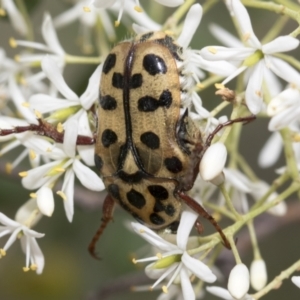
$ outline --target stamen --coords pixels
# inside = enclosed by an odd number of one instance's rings
[[[6,163],[5,168],[5,170],[7,174],[11,174],[13,168],[11,163]]]
[[[216,83],[215,86],[216,89],[224,89],[225,87],[225,85],[221,83]]]
[[[28,267],[23,267],[23,271],[26,272],[27,272],[31,269]]]
[[[168,293],[168,289],[167,286],[162,286],[162,289],[163,293],[167,294]]]
[[[28,107],[26,108],[30,107],[30,103],[26,102],[24,102],[21,104],[23,107]]]
[[[30,197],[34,199],[37,198],[37,194],[35,193],[30,193],[30,195],[29,193]]]
[[[18,46],[16,40],[15,39],[11,37],[9,40],[9,44],[12,48],[16,48]]]
[[[63,126],[61,122],[60,121],[57,125],[57,128],[56,128],[59,133],[62,133],[64,130]]]
[[[22,171],[24,172],[21,172],[20,171],[19,176],[23,178],[23,177],[27,177],[28,176],[28,172],[26,171]]]
[[[0,8],[0,16],[2,17],[6,16],[6,11],[2,8]]]
[[[65,169],[61,167],[58,167],[54,169],[56,172],[65,172]]]
[[[36,158],[36,152],[35,154],[34,150],[30,149],[29,152],[30,159],[33,160]]]
[[[65,202],[67,199],[67,198],[66,194],[62,191],[57,191],[56,194],[59,195]]]
[[[91,10],[89,6],[83,6],[83,11],[86,12],[91,12]]]
[[[140,6],[136,6],[135,5],[134,10],[140,13],[143,12],[142,8]]]
[[[36,264],[32,264],[30,267],[30,268],[32,271],[36,271],[38,267]]]
[[[249,33],[245,33],[242,38],[243,41],[246,42],[248,41],[251,35],[251,33],[247,32]]]
[[[217,53],[217,49],[213,47],[209,47],[208,50],[210,53],[215,54]]]
[[[42,115],[39,111],[35,110],[34,111],[34,112],[37,118],[40,119],[42,118]]]
[[[5,250],[1,248],[0,251],[0,258],[3,258],[1,257],[6,256],[6,251]]]

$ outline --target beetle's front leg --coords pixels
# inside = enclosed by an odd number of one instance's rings
[[[229,242],[226,237],[221,228],[214,218],[196,201],[192,198],[187,195],[183,192],[177,191],[179,192],[177,192],[180,198],[193,210],[204,218],[210,221],[210,222],[215,228],[219,233],[223,241],[225,247],[229,249],[231,249],[230,243]]]
[[[101,224],[99,228],[93,237],[91,242],[90,243],[88,248],[89,252],[94,258],[99,259],[99,258],[95,252],[96,244],[105,229],[107,225],[112,219],[115,206],[115,202],[112,197],[108,194],[105,199],[103,205],[102,209],[103,215]]]
[[[52,124],[45,121],[41,119],[38,119],[38,124],[30,124],[27,126],[17,126],[12,129],[0,129],[0,136],[5,136],[13,134],[23,133],[28,131],[32,131],[41,136],[49,137],[50,138],[54,141],[58,143],[63,143],[64,137],[64,132],[62,132],[58,131],[56,127]],[[76,144],[79,145],[91,145],[95,144],[95,136],[93,137],[78,135],[77,138]]]

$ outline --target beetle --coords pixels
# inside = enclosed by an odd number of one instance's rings
[[[106,226],[112,219],[114,209],[116,202],[127,211],[138,221],[155,230],[162,230],[166,229],[176,233],[184,203],[203,217],[209,220],[220,234],[225,246],[230,249],[230,245],[222,230],[212,216],[206,212],[202,206],[186,194],[192,187],[197,176],[201,159],[216,133],[224,127],[236,122],[250,122],[254,116],[231,120],[220,125],[203,141],[201,131],[190,117],[188,108],[182,108],[182,97],[186,92],[181,86],[180,82],[184,79],[180,69],[182,61],[182,48],[176,44],[172,37],[162,32],[149,32],[138,36],[131,41],[125,41],[115,46],[108,55],[103,65],[99,96],[99,103],[97,111],[98,120],[97,131],[94,138],[78,136],[77,145],[86,145],[95,144],[95,164],[100,173],[108,192],[104,201],[102,223],[89,246],[89,250],[92,256],[96,257],[95,250],[96,243]],[[63,133],[59,133],[52,125],[39,118],[39,125],[32,124],[8,130],[1,130],[0,135],[4,135],[32,130],[38,134],[50,137],[57,142],[63,142]]]

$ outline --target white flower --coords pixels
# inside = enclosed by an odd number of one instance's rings
[[[222,172],[224,168],[226,162],[227,154],[227,150],[223,143],[215,143],[208,148],[204,154],[200,163],[200,174],[203,180],[207,181],[211,181],[216,179]]]
[[[229,292],[229,291],[223,288],[215,286],[209,286],[211,287],[206,287],[206,290],[210,293],[216,296],[226,300],[236,300],[236,298],[233,298]],[[250,295],[247,294],[242,298],[238,300],[253,300],[253,299]]]
[[[206,282],[213,282],[216,280],[216,276],[212,272],[205,264],[189,255],[186,249],[189,234],[198,216],[196,213],[190,210],[184,210],[182,214],[176,238],[177,238],[177,245],[172,244],[164,240],[154,232],[148,228],[138,223],[132,223],[133,228],[138,234],[155,247],[164,252],[156,256],[140,260],[136,260],[136,262],[149,261],[157,261],[147,266],[145,270],[147,275],[151,278],[158,279],[152,286],[151,288],[153,288],[166,278],[170,278],[167,285],[163,287],[163,291],[167,292],[172,283],[179,277],[183,294],[184,300],[191,300],[195,299],[195,294],[190,279],[190,274],[195,274],[200,279]]]
[[[225,84],[242,72],[248,68],[249,68],[249,79],[245,94],[246,102],[250,111],[254,114],[257,114],[262,108],[262,83],[269,68],[278,76],[290,83],[296,84],[300,79],[298,72],[284,61],[272,55],[274,54],[289,51],[294,49],[299,46],[299,41],[297,39],[290,36],[281,36],[264,45],[261,44],[253,31],[250,19],[247,10],[239,0],[231,0],[231,6],[232,10],[240,29],[242,37],[247,46],[232,48],[210,46],[202,49],[200,54],[206,59],[215,61],[222,60],[228,60],[238,62],[242,65],[238,69],[221,83]],[[269,90],[274,87],[269,86]]]
[[[268,104],[267,112],[271,119],[268,127],[270,131],[274,131],[279,130],[290,125],[295,121],[299,121],[300,113],[300,86],[292,85],[270,101],[269,106]],[[299,77],[300,79],[300,74]]]
[[[262,289],[266,284],[267,282],[267,271],[265,261],[261,259],[256,259],[252,261],[250,268],[250,277],[251,285],[254,289],[258,291]]]
[[[20,238],[21,246],[23,251],[26,255],[26,260],[25,267],[22,269],[25,271],[31,270],[35,270],[37,274],[41,274],[43,270],[44,266],[44,258],[43,254],[36,241],[36,238],[40,238],[44,236],[44,234],[35,231],[26,226],[7,217],[2,213],[0,213],[0,223],[4,225],[0,227],[0,238],[6,235],[10,235],[10,236],[3,248],[0,249],[0,257],[5,256],[6,252],[9,248],[16,240],[18,238]]]
[[[299,288],[300,288],[300,276],[293,276],[291,279],[292,282]]]
[[[245,296],[249,289],[250,283],[249,274],[249,270],[244,264],[240,263],[236,265],[235,265],[233,269],[231,271],[229,275],[228,284],[228,290],[233,297],[237,299],[241,299]]]

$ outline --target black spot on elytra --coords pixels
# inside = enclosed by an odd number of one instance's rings
[[[107,188],[108,191],[111,196],[119,201],[121,201],[120,191],[119,190],[119,186],[115,184],[110,184]]]
[[[163,106],[169,108],[172,103],[172,95],[170,91],[168,90],[164,90],[160,96],[159,101],[160,106]]]
[[[143,62],[143,66],[146,71],[151,75],[154,76],[161,73],[165,75],[167,71],[167,67],[163,59],[160,57],[154,54],[148,54],[144,56]]]
[[[114,72],[112,78],[112,85],[116,88],[123,89],[124,85],[124,78],[122,74],[120,73],[118,73]]]
[[[164,208],[165,212],[168,216],[173,216],[175,212],[175,209],[173,205],[170,204],[168,205]]]
[[[172,95],[170,91],[168,90],[164,90],[160,96],[160,97],[158,100],[150,96],[146,96],[142,97],[138,100],[138,107],[139,111],[146,112],[150,112],[154,111],[160,107],[164,107],[169,108],[172,103]]]
[[[157,200],[164,200],[168,199],[168,193],[167,189],[162,186],[158,185],[151,185],[147,187],[151,195]]]
[[[143,208],[145,206],[146,202],[146,201],[143,195],[137,191],[133,189],[131,189],[127,194],[127,198],[130,204],[139,209]]]
[[[105,129],[107,130],[104,130],[101,137],[101,141],[104,147],[108,147],[112,144],[114,144],[117,140],[117,136],[115,132],[110,129]]]
[[[137,88],[141,87],[143,82],[143,79],[142,74],[136,73],[138,74],[135,74],[131,77],[130,82],[130,88],[134,89]]]
[[[110,70],[115,66],[116,60],[116,54],[112,53],[110,54],[109,54],[104,63],[102,71],[106,74],[109,73]]]
[[[99,170],[103,167],[103,161],[101,157],[97,154],[94,154],[94,159],[96,168]]]
[[[132,174],[129,174],[125,172],[122,170],[121,169],[118,173],[118,177],[125,182],[130,184],[139,183],[143,178],[143,173],[140,171],[138,171]]]
[[[169,228],[174,235],[177,231],[180,223],[179,221],[175,221],[169,225],[168,228],[168,230]]]
[[[162,225],[166,222],[165,221],[162,217],[155,213],[152,213],[149,218],[150,218],[150,220],[153,224],[158,225]]]
[[[164,163],[166,167],[169,171],[173,173],[177,173],[181,171],[183,167],[181,161],[176,157],[174,156],[170,158],[166,158],[164,161]]]
[[[150,33],[143,34],[140,39],[140,42],[143,42],[147,40],[152,36],[153,36],[154,32],[148,32]]]
[[[160,140],[158,136],[154,133],[150,131],[143,133],[140,137],[141,142],[144,144],[149,148],[153,150],[156,149],[158,149],[160,145]]]
[[[138,107],[139,111],[148,112],[155,111],[159,106],[159,102],[155,98],[148,96],[144,96],[138,100]]]
[[[116,109],[117,105],[117,102],[115,98],[109,95],[103,96],[100,95],[99,103],[101,107],[105,110],[112,110]]]

